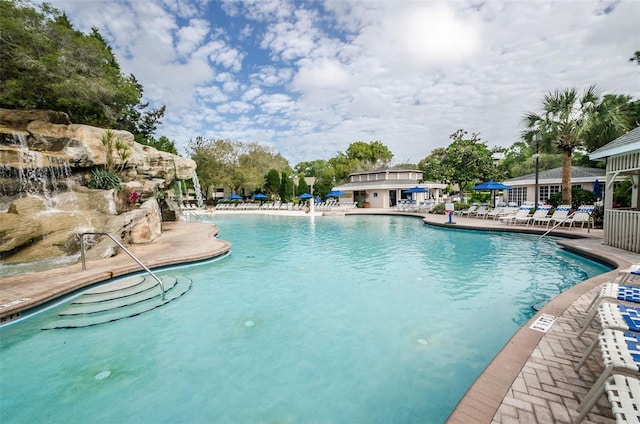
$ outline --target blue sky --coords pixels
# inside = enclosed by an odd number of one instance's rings
[[[395,163],[420,161],[435,148],[449,145],[449,135],[460,128],[479,134],[489,147],[512,145],[523,129],[522,118],[527,112],[540,112],[543,95],[550,90],[597,85],[606,93],[626,94],[640,99],[640,67],[627,61],[640,46],[640,1],[539,0],[531,1],[352,1],[220,0],[49,0],[52,5],[66,12],[75,28],[87,32],[95,25],[113,48],[124,73],[133,73],[145,88],[145,99],[153,107],[168,106],[159,133],[175,141],[182,154],[188,140],[199,136],[261,143],[270,146],[287,158],[292,166],[301,161],[330,158],[356,141],[381,140],[394,154]]]

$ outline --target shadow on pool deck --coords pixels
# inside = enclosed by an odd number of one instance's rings
[[[579,375],[572,369],[595,335],[595,330],[588,331],[581,340],[576,338],[577,329],[583,318],[585,308],[597,293],[596,286],[615,277],[618,271],[612,271],[578,284],[554,298],[535,316],[517,332],[487,367],[461,400],[448,419],[447,423],[569,423],[577,415],[576,408],[603,368],[595,359],[589,360]],[[26,310],[95,283],[138,270],[137,265],[127,255],[121,254],[115,257],[87,262],[87,272],[78,264],[41,272],[0,279],[0,322],[8,320]],[[215,225],[200,223],[163,223],[163,235],[154,243],[131,246],[132,252],[151,268],[209,259],[226,254],[231,247],[228,242],[212,238],[217,232]],[[554,231],[551,235],[569,237],[558,242],[564,247],[620,268],[640,262],[640,254],[602,245],[602,230],[571,229]],[[453,231],[460,229],[497,231],[514,231],[541,234],[547,229],[521,226],[508,226],[492,220],[454,217],[455,225],[446,224],[447,218],[443,215],[394,212],[371,209],[350,210],[346,215],[365,214],[407,215],[423,218],[425,224],[446,227]],[[605,399],[600,401],[583,423],[614,423],[611,412]],[[528,327],[543,313],[559,317],[546,334]]]

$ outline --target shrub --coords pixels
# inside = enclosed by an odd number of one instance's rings
[[[430,213],[437,214],[444,214],[445,205],[444,203],[440,203],[436,205],[430,210]]]
[[[92,178],[88,185],[89,188],[106,190],[115,189],[120,189],[122,186],[122,182],[120,178],[114,171],[110,171],[102,169],[92,170]]]
[[[592,192],[575,186],[572,190],[572,208],[577,209],[581,205],[589,205],[594,204],[597,200],[596,195]],[[558,192],[550,196],[547,202],[553,206],[556,207],[562,203],[562,193]]]

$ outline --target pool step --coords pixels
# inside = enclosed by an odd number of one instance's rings
[[[101,324],[135,316],[159,307],[181,296],[191,289],[192,280],[184,277],[164,276],[161,279],[165,288],[165,300],[160,299],[160,290],[156,280],[149,276],[139,276],[104,285],[86,292],[59,312],[57,319],[42,329],[78,328]]]

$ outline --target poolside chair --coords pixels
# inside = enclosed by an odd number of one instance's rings
[[[528,216],[530,212],[530,208],[527,204],[526,206],[521,206],[515,214],[501,217],[498,219],[502,222],[507,224],[510,223],[514,223],[516,219],[520,218],[520,219],[528,217]]]
[[[635,264],[630,267],[619,271],[618,275],[613,281],[604,283],[601,286],[599,294],[592,301],[585,310],[586,314],[585,322],[592,318],[591,314],[595,314],[594,309],[598,307],[603,301],[631,304],[640,304],[640,264]]]
[[[489,210],[485,215],[484,218],[486,219],[490,217],[495,220],[497,217],[502,216],[504,215],[505,211],[508,208],[505,206],[498,206],[493,209]]]
[[[550,217],[538,218],[536,222],[545,223],[548,229],[550,223],[562,222],[568,217],[571,207],[570,205],[559,205],[554,211]]]
[[[591,410],[602,394],[606,393],[617,423],[635,423],[640,422],[640,395],[640,381],[638,378],[621,375],[614,375],[608,378],[603,386],[590,397],[585,398],[578,408],[579,415],[573,422],[573,424],[580,424],[586,416]]]
[[[531,218],[531,222],[530,220],[532,226],[534,225],[538,222],[546,222],[544,221],[548,216],[550,209],[551,211],[551,206],[539,206],[536,210]]]
[[[461,216],[463,216],[468,215],[473,212],[477,209],[479,205],[476,203],[474,203],[468,208],[464,210],[456,211],[453,213]]]
[[[595,315],[583,324],[582,328],[576,336],[581,337],[596,317],[602,329],[616,329],[626,331],[640,332],[640,308],[629,307],[625,305],[610,303],[601,303],[598,307]]]
[[[487,214],[491,209],[488,205],[482,205],[472,214],[474,214],[476,218],[481,218],[485,219]]]
[[[586,416],[587,406],[592,404],[592,400],[606,387],[605,384],[613,374],[624,375],[631,376],[637,378],[639,374],[640,360],[640,334],[609,329],[604,329],[585,353],[574,370],[578,373],[598,344],[601,352],[604,369],[602,373],[578,408],[580,415],[575,422],[577,422]],[[635,413],[637,418],[638,411],[636,409]],[[638,394],[636,390],[635,394],[636,398]],[[632,414],[631,418],[635,418]]]
[[[594,210],[594,205],[583,205],[578,208],[574,214],[565,220],[565,223],[569,223],[569,227],[572,228],[574,224],[580,224],[583,229],[586,222],[588,228],[593,228],[593,219],[592,214]]]
[[[551,208],[550,206],[539,206],[536,210],[532,216],[527,215],[522,217],[518,216],[514,217],[514,224],[523,223],[527,225],[527,226],[535,220],[546,217],[548,213]],[[531,208],[534,206],[528,205],[524,206]]]
[[[571,211],[571,205],[559,205],[554,212],[550,219],[549,224],[552,224],[552,226],[560,225],[564,225]]]

